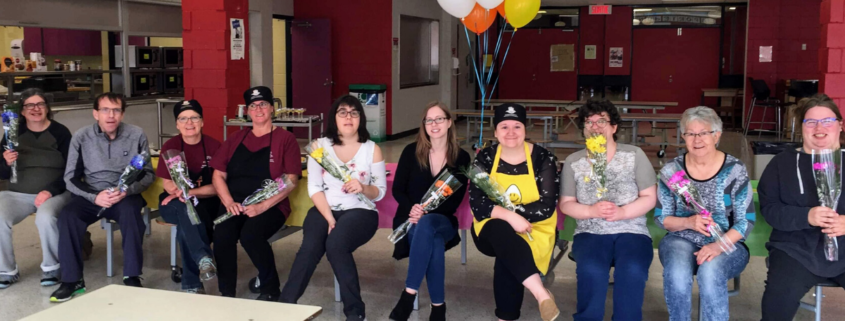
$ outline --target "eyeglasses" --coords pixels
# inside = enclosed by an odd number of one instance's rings
[[[347,118],[347,116],[351,116],[353,118],[359,118],[360,116],[360,112],[356,110],[348,111],[344,109],[341,109],[337,111],[337,116],[341,117],[342,118]]]
[[[101,108],[98,110],[100,114],[106,115],[110,114],[119,115],[123,113],[123,110],[119,108]]]
[[[426,125],[430,125],[434,123],[439,124],[445,123],[444,122],[448,119],[444,117],[438,117],[433,119],[427,118],[424,121],[425,126]]]
[[[826,128],[831,127],[833,124],[838,122],[838,119],[834,117],[828,117],[830,118],[816,119],[805,119],[803,122],[804,126],[808,128],[815,128],[819,124]]]
[[[259,103],[250,104],[248,107],[249,109],[254,110],[259,108],[262,109],[266,110],[267,109],[271,106],[270,103],[266,102],[267,101],[263,101]]]
[[[610,122],[604,119],[600,119],[596,121],[586,121],[584,122],[585,128],[587,128],[591,127],[595,124],[596,125],[600,128],[602,128],[606,127],[609,123]]]
[[[198,123],[202,118],[197,116],[193,116],[191,117],[179,117],[177,120],[179,123],[184,124],[188,122],[190,120],[191,123]]]
[[[683,137],[686,139],[699,138],[704,137],[708,135],[712,135],[717,131],[704,131],[706,132],[694,133],[683,133],[682,136]]]
[[[41,109],[45,109],[47,106],[46,102],[41,102],[37,103],[33,103],[25,104],[24,103],[23,108],[27,110],[31,110],[37,108]]]

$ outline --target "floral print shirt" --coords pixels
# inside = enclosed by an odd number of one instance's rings
[[[319,192],[324,192],[327,200],[332,211],[342,211],[357,208],[375,210],[360,200],[356,194],[348,194],[341,191],[344,183],[331,175],[325,170],[316,161],[309,157],[307,166],[308,174],[308,193],[310,197]],[[353,158],[345,164],[351,172],[353,178],[358,179],[362,184],[377,186],[380,195],[372,202],[380,201],[385,195],[387,186],[385,165],[384,161],[373,163],[374,142],[369,140],[363,143]],[[317,139],[333,159],[339,164],[341,163],[334,151],[332,141],[327,138]]]

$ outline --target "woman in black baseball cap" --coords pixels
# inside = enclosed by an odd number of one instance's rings
[[[240,243],[259,272],[258,279],[260,295],[257,300],[278,301],[280,292],[280,282],[275,263],[274,253],[267,240],[282,228],[291,212],[290,202],[287,198],[291,190],[286,190],[260,203],[247,206],[241,204],[250,194],[261,188],[264,180],[280,178],[285,174],[293,184],[297,184],[301,171],[300,148],[293,134],[272,124],[273,110],[273,96],[269,88],[261,86],[244,91],[244,100],[248,107],[248,114],[252,120],[252,127],[243,129],[230,136],[213,159],[210,165],[215,169],[213,182],[222,204],[217,214],[234,213],[234,217],[215,226],[214,237],[214,252],[217,264],[219,290],[223,296],[234,297],[236,293],[238,261],[236,244]]]
[[[185,100],[174,105],[174,117],[180,134],[166,141],[161,148],[162,155],[171,150],[184,153],[184,160],[188,168],[188,177],[194,185],[188,194],[198,198],[200,203],[195,207],[202,224],[193,226],[187,215],[186,201],[180,197],[181,192],[171,179],[164,157],[159,157],[156,175],[163,180],[164,191],[160,196],[160,214],[166,222],[177,225],[179,241],[182,253],[183,268],[182,279],[182,289],[189,293],[205,293],[201,280],[208,281],[216,276],[216,269],[212,259],[213,255],[210,246],[213,227],[212,222],[217,213],[220,202],[212,182],[213,169],[208,165],[221,144],[217,139],[202,134],[203,123],[203,108],[197,100]]]
[[[541,318],[546,321],[557,319],[560,313],[549,290],[544,287],[540,276],[548,272],[556,237],[557,216],[555,209],[558,196],[558,182],[557,159],[554,154],[540,146],[525,142],[527,114],[524,107],[517,104],[504,104],[496,107],[494,117],[495,133],[498,143],[481,150],[475,158],[474,164],[482,168],[505,189],[506,196],[518,207],[515,212],[497,205],[476,185],[470,186],[470,204],[474,217],[472,236],[478,250],[486,255],[497,258],[494,268],[494,294],[496,302],[496,316],[503,320],[514,320],[519,319],[523,296],[523,287],[527,288],[539,303]]]

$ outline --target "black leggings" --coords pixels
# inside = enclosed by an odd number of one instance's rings
[[[482,229],[480,235],[476,235],[474,227],[472,231],[472,236],[478,250],[488,256],[495,257],[494,274],[494,293],[496,304],[496,309],[495,313],[498,318],[505,320],[519,320],[524,292],[523,281],[534,274],[540,273],[535,264],[531,249],[525,240],[518,235],[506,220],[490,219]]]
[[[788,321],[793,319],[799,306],[800,299],[813,287],[822,282],[833,282],[845,287],[845,273],[832,278],[827,278],[815,275],[808,270],[798,261],[781,250],[774,249],[770,250],[768,274],[762,301],[762,320],[766,321],[775,320],[781,320]]]
[[[276,268],[274,254],[268,239],[281,229],[287,218],[276,206],[259,215],[251,218],[246,215],[237,215],[216,226],[213,234],[214,244],[214,255],[216,259],[219,289],[223,296],[235,297],[238,271],[237,243],[240,243],[259,272],[260,288],[260,294],[279,295],[280,282]],[[222,205],[219,211],[221,215],[227,211]]]
[[[344,314],[348,317],[365,317],[365,305],[361,298],[357,268],[352,254],[356,249],[369,241],[374,235],[378,227],[378,214],[375,210],[357,209],[352,209],[344,211],[331,211],[337,223],[334,229],[328,234],[328,222],[316,208],[312,207],[309,211],[303,224],[303,241],[297,254],[281,296],[281,301],[285,303],[296,303],[303,294],[318,264],[325,254],[339,283],[341,297],[344,307]]]

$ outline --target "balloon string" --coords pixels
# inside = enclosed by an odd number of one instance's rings
[[[481,110],[481,128],[479,136],[478,146],[481,146],[481,142],[483,141],[483,135],[484,105],[485,97],[484,92],[485,91],[481,90],[482,100],[481,98],[482,103]],[[477,62],[475,56],[476,55],[471,55],[472,60],[473,64],[473,70],[475,74],[477,81],[480,87],[482,84],[482,80],[478,70]],[[472,47],[472,43],[469,36],[468,29],[465,25],[465,33],[468,45],[470,48],[470,52],[473,52]]]
[[[501,46],[503,34],[503,31],[506,29],[507,23],[502,23],[502,27],[500,30],[498,39],[496,47],[494,52],[493,59],[493,63],[495,64],[498,60],[498,58]],[[486,83],[490,83],[493,72],[493,69],[491,65],[491,69],[488,73]],[[501,69],[501,66],[499,66],[499,69]],[[491,94],[492,96],[492,92],[491,90]]]
[[[502,63],[499,68],[503,68],[511,46],[513,38],[514,38],[516,33],[516,29],[515,29],[507,46],[503,59]],[[493,86],[491,90],[491,94],[494,91],[497,85],[500,76],[501,75],[497,76]],[[482,105],[485,104],[483,100]],[[487,102],[489,103],[489,98]]]

